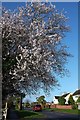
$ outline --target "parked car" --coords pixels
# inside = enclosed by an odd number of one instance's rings
[[[40,105],[36,105],[33,107],[33,111],[42,111],[42,106]]]

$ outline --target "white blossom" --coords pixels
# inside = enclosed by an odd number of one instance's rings
[[[57,80],[55,79],[55,75],[52,76],[51,71],[52,69],[55,73],[55,74],[59,73],[60,75],[64,70],[64,65],[66,62],[67,53],[64,48],[59,46],[61,41],[64,36],[64,35],[63,31],[67,32],[68,30],[68,25],[67,27],[65,23],[66,21],[66,17],[59,13],[55,10],[55,5],[54,5],[51,3],[46,5],[46,3],[35,3],[28,4],[27,2],[26,7],[21,8],[20,6],[18,13],[7,11],[4,10],[0,23],[1,25],[2,23],[2,39],[3,39],[7,40],[8,38],[9,45],[7,48],[7,54],[8,52],[10,56],[11,55],[15,56],[17,63],[17,65],[15,65],[14,69],[10,70],[10,74],[12,74],[15,78],[17,82],[18,87],[20,87],[21,83],[19,82],[24,82],[21,87],[22,89],[22,86],[27,86],[28,89],[31,89],[30,86],[31,83],[35,83],[31,86],[33,87],[31,88],[37,89],[39,87],[38,84],[44,84],[40,87],[43,88],[45,87],[42,86],[48,87],[57,83]],[[5,46],[5,44],[3,47],[4,50]],[[36,86],[35,88],[33,86],[33,85]],[[64,56],[64,52],[66,53]]]

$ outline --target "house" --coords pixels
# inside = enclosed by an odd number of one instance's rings
[[[77,100],[80,95],[80,89],[76,90],[73,94],[73,98],[76,103]]]
[[[66,93],[64,94],[60,95],[62,96],[55,96],[53,102],[54,100],[54,104],[58,104],[59,103],[58,100],[59,97],[64,97],[65,101],[66,100],[65,104],[68,104],[68,101],[71,94],[72,96],[72,93]]]
[[[46,103],[45,107],[47,108],[51,108],[49,107],[53,104],[50,102],[46,102]]]
[[[73,93],[67,93],[63,94],[60,96],[54,96],[54,100],[53,98],[54,104],[58,104],[59,103],[58,100],[59,97],[64,97],[65,101],[66,100],[65,104],[68,104],[68,102],[70,95],[72,95],[75,102],[76,102],[78,98],[80,95],[80,89],[77,90]]]
[[[78,105],[78,110],[80,110],[80,103],[77,102],[78,99],[80,95],[80,89],[76,90],[73,94],[73,98]]]

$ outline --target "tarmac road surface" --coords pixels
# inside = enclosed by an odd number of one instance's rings
[[[54,111],[42,110],[43,111],[39,113],[41,113],[46,117],[44,118],[34,118],[36,119],[33,118],[32,120],[80,120],[80,115],[73,114],[67,113],[56,112]],[[30,108],[25,109],[31,111],[33,110]]]
[[[65,113],[58,112],[45,110],[42,110],[42,112],[39,112],[45,116],[44,118],[39,118],[25,119],[28,120],[80,120],[80,115],[73,114]],[[8,119],[6,120],[19,120],[18,116],[17,115],[13,109],[12,108],[9,112]],[[28,108],[25,110],[32,111],[32,109],[30,108]]]

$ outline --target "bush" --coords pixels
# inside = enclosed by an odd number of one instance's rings
[[[70,105],[74,105],[75,103],[74,99],[73,98],[71,94],[68,101],[69,106]]]
[[[77,100],[77,103],[80,103],[80,95]]]
[[[72,105],[72,109],[78,109],[78,105],[77,104],[73,104],[75,105]]]
[[[59,97],[59,99],[58,100],[60,105],[65,105],[66,99],[65,101],[64,97]]]

